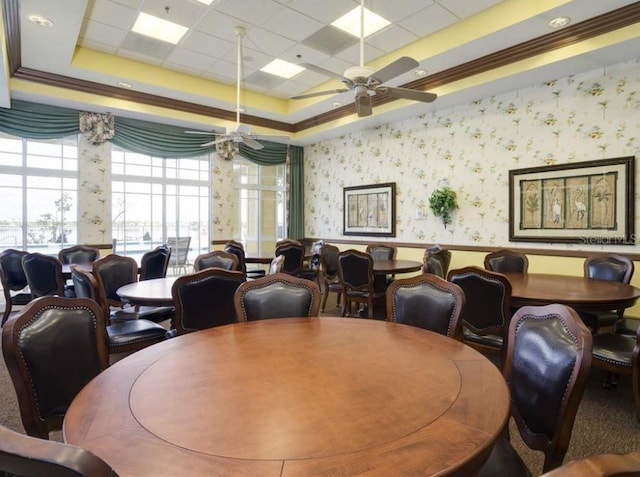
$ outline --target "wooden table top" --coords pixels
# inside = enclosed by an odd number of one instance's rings
[[[374,266],[373,264],[374,273],[383,273],[387,274],[412,272],[421,270],[423,265],[422,262],[412,260],[398,259],[394,259],[392,260],[374,260]]]
[[[177,277],[176,276],[145,280],[134,282],[120,287],[116,292],[122,301],[135,305],[158,306],[169,306],[173,305],[173,301],[171,292],[172,286]]]
[[[510,280],[512,287],[512,298],[511,302],[513,306],[538,305],[557,303],[568,305],[576,309],[605,310],[632,307],[640,296],[640,289],[632,286],[612,281],[598,280],[575,276],[543,274],[502,273]]]
[[[135,353],[109,367],[86,386],[73,401],[65,417],[63,432],[65,441],[93,451],[112,465],[121,477],[217,475],[287,476],[336,475],[470,475],[483,463],[508,419],[510,394],[498,368],[479,353],[459,342],[419,328],[387,322],[349,318],[287,318],[238,323],[180,336]]]

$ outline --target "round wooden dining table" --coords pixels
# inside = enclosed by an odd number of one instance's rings
[[[162,278],[143,280],[130,283],[117,289],[116,293],[122,301],[134,305],[157,306],[171,306],[173,302],[171,291],[173,284],[177,277],[172,276]]]
[[[633,286],[613,281],[591,279],[578,276],[526,273],[503,273],[509,280],[512,286],[511,305],[518,307],[528,305],[543,305],[553,303],[565,304],[577,310],[607,310],[627,308],[633,306],[640,297],[640,289]]]
[[[407,273],[421,270],[423,265],[420,261],[401,259],[394,259],[390,260],[374,260],[373,268],[374,274],[384,274]]]
[[[326,317],[320,318],[285,318],[238,323],[183,335],[134,353],[109,367],[80,391],[68,410],[62,427],[65,442],[91,450],[108,462],[121,477],[170,476],[318,476],[473,475],[486,459],[509,416],[509,391],[497,367],[476,351],[458,341],[416,327],[374,320]]]

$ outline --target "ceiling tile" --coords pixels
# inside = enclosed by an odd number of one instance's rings
[[[169,63],[188,67],[194,70],[199,75],[205,71],[213,65],[215,61],[213,58],[194,51],[183,48],[175,48],[169,55],[167,58],[167,62]]]
[[[403,46],[413,42],[419,39],[419,37],[402,28],[395,25],[389,25],[388,27],[366,38],[366,44],[369,44],[381,51],[387,53],[394,51]]]
[[[476,0],[472,1],[464,0],[437,0],[438,3],[461,19],[472,15],[501,2],[501,0]]]
[[[125,38],[121,46],[121,50],[125,50],[129,52],[151,58],[162,60],[166,59],[176,46],[169,43],[157,40],[132,32],[130,32]]]
[[[111,0],[95,0],[90,6],[85,13],[85,18],[90,18],[94,21],[123,30],[129,31],[133,26],[138,15],[138,10],[124,6]]]
[[[280,9],[276,14],[263,24],[263,28],[273,31],[277,31],[282,35],[294,41],[299,42],[308,37],[310,33],[318,30],[323,27],[323,24],[309,17],[291,9]]]
[[[84,23],[81,33],[81,38],[87,41],[90,41],[107,46],[114,47],[119,47],[126,35],[127,31],[108,25],[94,21],[89,21]]]
[[[319,1],[307,0],[292,0],[286,4],[288,7],[324,23],[330,23],[354,8],[360,4],[353,0],[323,0]]]
[[[441,29],[451,25],[458,21],[456,16],[446,9],[437,4],[426,8],[421,14],[409,17],[400,22],[401,26],[420,38],[427,36]]]
[[[231,52],[236,52],[236,43],[232,42],[194,30],[190,30],[180,43],[180,47],[188,49],[211,57],[220,58]]]
[[[394,23],[398,22],[408,17],[416,15],[422,10],[434,3],[432,0],[395,0],[391,1],[385,0],[365,0],[365,7],[390,21]],[[422,21],[428,21],[428,19],[423,17]]]
[[[236,18],[243,22],[255,25],[260,26],[266,22],[280,10],[285,7],[271,0],[219,0],[213,5],[215,10],[226,14]]]

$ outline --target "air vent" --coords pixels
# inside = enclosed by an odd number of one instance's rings
[[[342,51],[348,47],[358,43],[358,39],[332,26],[326,26],[324,27],[302,41],[302,44],[332,56]]]
[[[121,48],[134,53],[161,60],[165,60],[174,49],[175,45],[157,40],[138,34],[131,32],[129,32],[122,44]]]

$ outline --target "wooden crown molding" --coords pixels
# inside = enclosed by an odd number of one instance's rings
[[[640,22],[640,1],[553,32],[405,84],[401,87],[420,90],[427,90],[457,81],[550,51],[561,48]],[[19,0],[4,0],[3,6],[10,70],[13,77],[42,84],[95,94],[113,98],[201,115],[217,119],[235,120],[235,112],[155,95],[123,89],[117,87],[20,67],[20,41]],[[241,115],[241,121],[246,124],[263,127],[290,133],[300,132],[350,115],[355,114],[355,104],[350,104],[295,123],[288,123],[250,115]],[[381,105],[395,100],[376,95],[372,99],[373,106]]]

